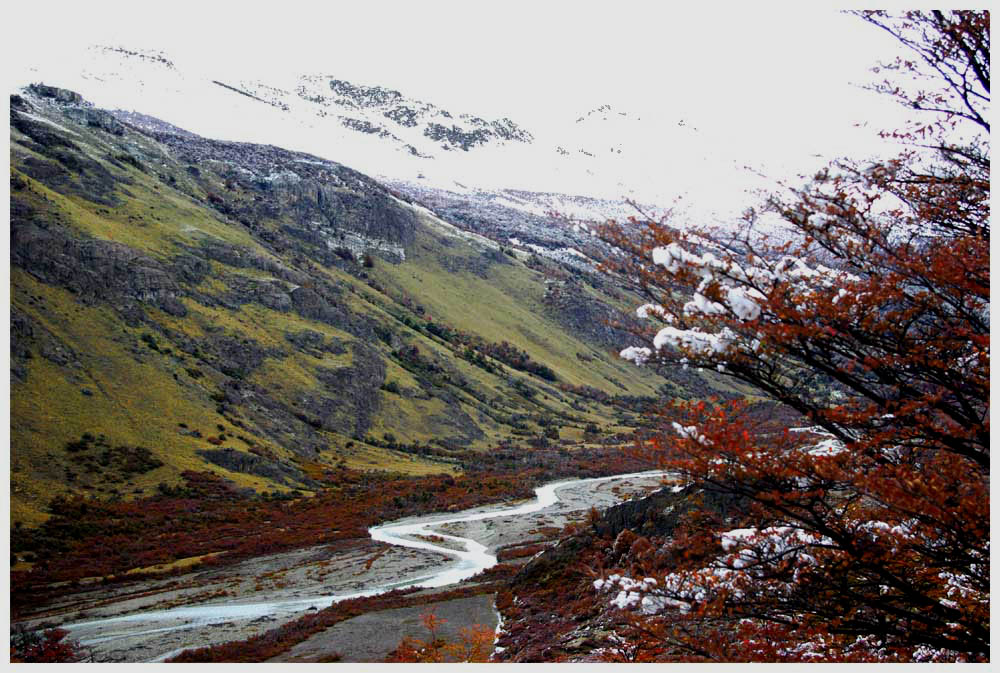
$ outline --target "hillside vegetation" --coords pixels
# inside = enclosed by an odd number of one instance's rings
[[[11,99],[11,521],[33,526],[45,519],[53,496],[75,494],[113,500],[149,497],[183,482],[182,473],[208,471],[258,493],[318,491],[323,470],[344,468],[414,475],[461,472],[458,455],[466,450],[592,441],[634,429],[640,404],[663,390],[683,398],[704,395],[704,380],[681,370],[672,382],[623,362],[611,352],[617,332],[605,322],[625,318],[617,309],[635,302],[587,273],[538,257],[519,259],[488,238],[458,228],[355,171],[330,161],[266,146],[210,141],[145,118],[143,130],[89,105],[67,90],[38,85]]]

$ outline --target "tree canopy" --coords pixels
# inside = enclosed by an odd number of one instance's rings
[[[727,492],[746,504],[739,514],[666,541],[670,554],[637,554],[632,569],[595,580],[595,589],[634,617],[631,638],[643,657],[730,660],[980,661],[989,659],[989,13],[973,11],[856,12],[860,19],[893,35],[911,55],[875,69],[886,78],[872,88],[897,98],[918,117],[906,128],[884,132],[903,146],[899,155],[885,160],[838,160],[806,182],[747,211],[740,229],[712,230],[661,219],[607,224],[599,234],[616,249],[605,266],[640,290],[650,301],[636,311],[647,323],[621,356],[644,366],[714,369],[750,391],[744,400],[666,406],[660,417],[661,431],[641,446],[669,469],[685,476],[692,488]],[[761,410],[760,399],[790,408],[802,419],[796,428]]]

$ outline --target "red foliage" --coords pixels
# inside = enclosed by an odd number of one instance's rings
[[[912,109],[938,113],[939,117],[892,135],[913,145],[900,158],[863,165],[840,161],[788,198],[771,198],[766,214],[779,217],[792,233],[779,241],[755,229],[759,214],[749,210],[744,232],[676,231],[664,221],[607,226],[603,237],[626,253],[613,265],[653,302],[659,325],[642,334],[648,350],[629,352],[636,360],[717,370],[807,417],[810,431],[762,425],[745,402],[691,404],[665,409],[660,433],[642,447],[696,486],[744,498],[748,508],[682,541],[700,550],[694,559],[676,538],[670,545],[676,568],[646,595],[671,600],[652,617],[634,616],[631,634],[650,657],[685,657],[718,660],[987,660],[989,656],[989,164],[988,134],[989,74],[989,13],[934,11],[891,17],[883,12],[861,12],[862,18],[889,31],[920,57],[890,66],[900,72],[928,70],[938,79],[938,90],[914,92],[888,82],[880,88],[904,99]],[[960,121],[972,123],[971,135],[954,136]],[[658,570],[637,558],[635,572]]]
[[[338,469],[326,476],[331,487],[307,498],[276,500],[246,495],[212,473],[185,472],[186,487],[165,490],[161,497],[125,502],[111,502],[80,498],[57,498],[51,505],[52,518],[38,529],[15,531],[15,544],[39,556],[31,571],[11,573],[12,608],[16,614],[22,607],[37,607],[48,594],[65,594],[66,587],[47,588],[52,582],[102,578],[106,581],[131,581],[141,579],[138,574],[124,575],[124,571],[206,554],[218,554],[200,562],[204,565],[230,564],[246,558],[307,546],[369,537],[366,529],[375,524],[417,514],[448,510],[454,511],[488,503],[533,496],[532,486],[560,477],[601,475],[640,470],[643,462],[614,451],[591,449],[568,452],[560,450],[538,451],[528,458],[519,452],[499,451],[476,455],[475,467],[462,476],[438,475],[416,478]]]
[[[417,595],[418,589],[397,590],[376,596],[346,600],[314,613],[310,613],[259,635],[244,640],[228,642],[201,648],[187,650],[167,661],[174,663],[261,662],[285,652],[298,643],[342,621],[370,612],[420,605],[494,592],[498,588],[494,583],[467,586],[439,593]]]
[[[469,627],[463,627],[455,640],[449,641],[441,637],[439,632],[441,627],[447,620],[437,617],[432,611],[422,615],[421,620],[429,635],[425,640],[409,637],[404,638],[394,652],[386,660],[395,663],[435,663],[450,662],[483,663],[488,661],[493,648],[494,630],[479,624]]]
[[[497,552],[497,557],[498,561],[505,561],[520,558],[524,558],[533,556],[551,545],[544,543],[537,543],[526,545],[503,548]]]
[[[67,631],[60,629],[50,629],[46,631],[32,631],[21,626],[13,628],[11,634],[10,663],[61,663],[81,661],[84,657],[79,644],[74,641],[66,641]]]

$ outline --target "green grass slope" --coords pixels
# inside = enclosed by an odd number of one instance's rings
[[[567,327],[547,298],[561,272],[553,262],[524,262],[503,253],[498,244],[445,223],[346,167],[276,148],[219,142],[125,127],[99,110],[62,103],[35,92],[11,99],[11,519],[30,524],[44,519],[51,498],[68,493],[115,499],[147,496],[181,481],[184,471],[212,471],[256,492],[315,491],[317,475],[338,465],[416,475],[460,470],[448,451],[486,450],[501,443],[578,442],[633,428],[639,419],[626,400],[656,396],[666,379],[619,360],[613,349]],[[588,298],[612,307],[623,297],[584,283]]]

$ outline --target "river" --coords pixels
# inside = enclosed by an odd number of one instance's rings
[[[149,643],[141,649],[149,649],[151,642],[168,643],[162,636],[175,632],[209,628],[215,625],[258,620],[283,621],[310,610],[322,609],[342,600],[376,595],[396,589],[442,587],[460,582],[496,564],[498,559],[489,546],[474,538],[442,532],[441,528],[503,518],[515,521],[533,514],[555,510],[559,504],[578,512],[588,508],[600,485],[611,481],[652,483],[663,476],[664,472],[652,471],[585,479],[564,480],[536,487],[534,499],[513,507],[481,507],[457,513],[425,515],[379,525],[368,529],[372,539],[399,547],[450,557],[450,561],[431,569],[418,567],[391,579],[385,578],[358,591],[254,602],[223,602],[139,611],[128,614],[75,622],[62,625],[81,645],[103,650],[116,641],[127,648],[129,643]],[[195,645],[186,644],[166,651],[161,650],[145,661],[161,661]],[[576,502],[561,502],[559,492],[572,493]],[[594,505],[605,506],[610,505],[608,492]]]

